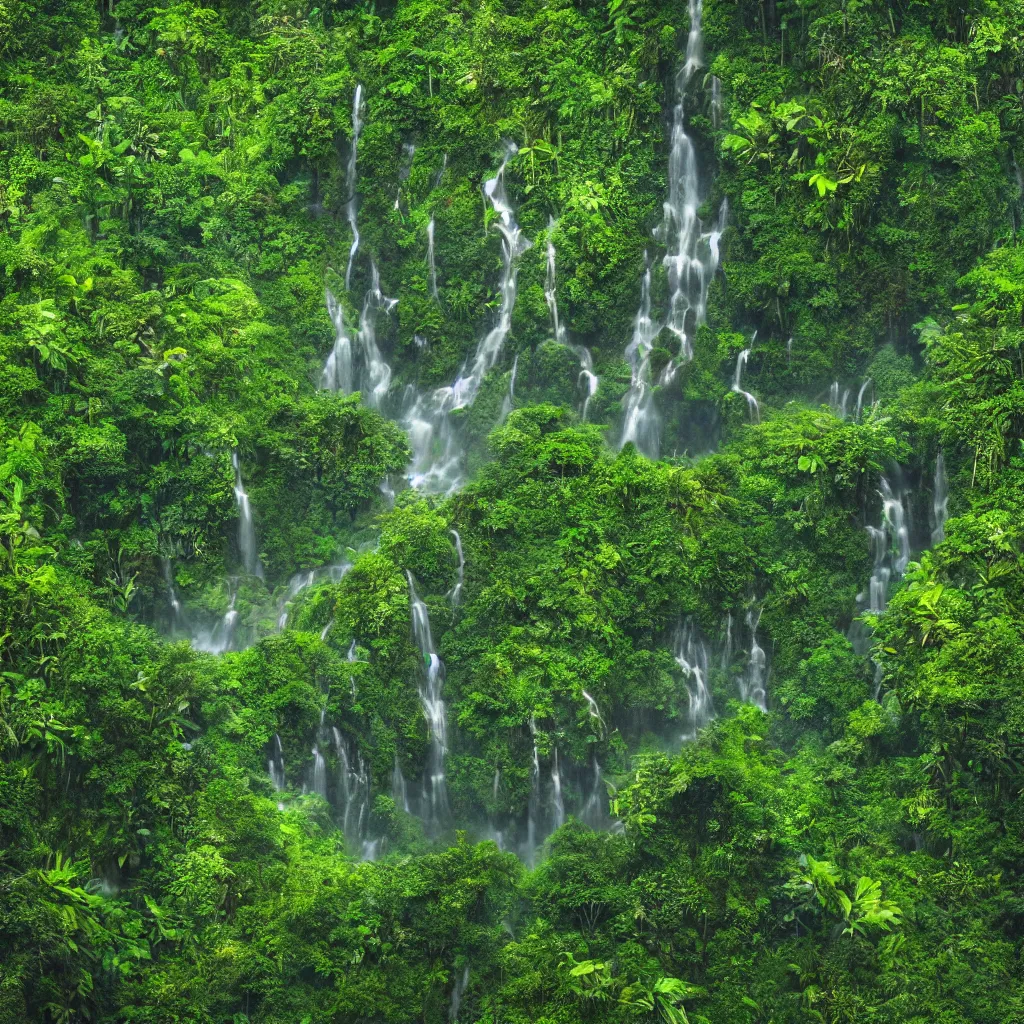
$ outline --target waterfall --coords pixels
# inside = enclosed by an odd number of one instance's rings
[[[556,250],[551,236],[556,225],[554,219],[550,217],[548,229],[546,275],[544,292],[552,323],[552,327],[555,341],[561,344],[566,344],[566,331],[560,320],[557,299],[556,272]]]
[[[867,593],[858,595],[858,601],[864,610],[875,616],[880,615],[886,610],[890,585],[904,574],[910,558],[910,538],[905,506],[906,496],[901,489],[894,489],[888,477],[882,476],[878,493],[882,503],[881,519],[878,526],[868,525],[866,529],[869,536],[872,559],[872,570]],[[851,631],[851,639],[859,653],[867,654],[867,630],[861,629],[856,624]]]
[[[401,422],[408,434],[413,455],[408,474],[408,480],[415,489],[431,493],[451,494],[461,485],[464,448],[455,426],[451,421],[450,413],[454,407],[454,390],[450,387],[444,387],[424,395],[415,395]]]
[[[721,127],[722,121],[723,104],[721,90],[721,80],[716,76],[711,76],[711,118],[713,128],[717,130]]]
[[[855,408],[854,418],[856,422],[860,422],[862,418],[864,397],[868,387],[872,384],[872,379],[869,377],[864,379],[858,391]]]
[[[752,352],[756,335],[756,331],[749,347],[742,350],[737,357],[733,383],[730,389],[735,393],[742,395],[747,400],[750,422],[755,423],[760,423],[760,409],[758,401],[753,395],[742,388],[742,374]]]
[[[449,1018],[450,1024],[456,1024],[460,1009],[461,1001],[469,982],[470,970],[467,964],[461,974],[457,979],[454,987],[452,993],[449,1011]]]
[[[439,302],[439,294],[437,280],[435,249],[435,219],[432,215],[427,228],[428,251],[429,290],[432,297]]]
[[[379,272],[375,262],[371,262],[371,284],[365,295],[360,318],[357,337],[364,366],[365,384],[363,399],[368,406],[379,410],[389,390],[392,372],[390,366],[384,361],[376,340],[376,314],[381,310],[389,314],[399,300],[386,297],[381,290]]]
[[[410,812],[407,784],[401,768],[397,753],[396,752],[392,773],[391,784],[392,798],[396,806],[401,809],[406,813]]]
[[[427,607],[417,594],[411,572],[407,572],[414,638],[424,660],[424,670],[420,693],[430,741],[430,750],[424,780],[425,816],[428,824],[436,828],[448,814],[448,803],[444,761],[446,750],[446,708],[441,694],[444,678],[444,666],[434,647]]]
[[[596,701],[585,689],[581,689],[581,693],[586,702],[589,716],[593,719],[597,721],[600,729],[600,737],[604,736],[606,729],[605,723]]]
[[[791,365],[792,356],[793,338],[791,335],[786,342],[787,365]]]
[[[454,540],[458,561],[456,582],[448,595],[449,600],[453,609],[457,608],[461,602],[464,580],[465,561],[461,538],[457,530],[453,529],[449,531]]]
[[[239,613],[235,607],[237,594],[237,579],[232,579],[229,592],[229,604],[225,613],[212,630],[201,630],[193,636],[191,642],[193,647],[198,650],[213,654],[222,654],[234,648],[236,630],[239,617]]]
[[[631,368],[631,384],[625,400],[623,429],[619,445],[620,449],[630,442],[643,454],[650,458],[657,458],[660,444],[658,415],[654,405],[650,377],[650,355],[653,343],[660,329],[651,319],[651,272],[648,264],[642,281],[641,304],[634,321],[632,338],[625,351],[624,355]]]
[[[353,100],[352,115],[352,137],[349,158],[346,171],[346,189],[349,197],[346,207],[346,215],[353,235],[345,277],[345,286],[347,292],[350,288],[353,265],[359,247],[360,237],[357,223],[358,201],[356,190],[358,146],[363,124],[364,106],[362,84],[357,84]]]
[[[529,866],[534,867],[536,860],[536,854],[539,843],[538,836],[538,821],[540,809],[540,771],[539,754],[536,736],[536,724],[532,715],[530,721],[530,729],[533,740],[531,770],[531,789],[528,802],[527,817],[527,829],[526,848],[524,852],[524,859]]]
[[[319,749],[319,744],[315,742],[312,749],[313,761],[311,790],[326,800],[327,796],[327,780],[326,761]]]
[[[379,410],[387,395],[390,386],[392,370],[381,354],[376,337],[376,319],[380,310],[389,315],[399,300],[386,297],[381,289],[379,272],[375,262],[371,261],[371,284],[364,296],[356,337],[361,364],[361,378],[359,385],[365,404]],[[345,325],[342,305],[328,288],[326,294],[327,307],[335,328],[335,341],[326,361],[320,379],[320,388],[348,394],[357,389],[356,374],[354,369],[353,344]]]
[[[552,236],[556,223],[553,218],[549,218],[549,229],[547,243],[547,260],[544,293],[551,320],[553,336],[557,343],[570,347],[580,360],[580,371],[577,381],[577,385],[583,384],[586,392],[583,399],[581,411],[581,420],[585,422],[589,405],[599,385],[599,379],[594,372],[592,356],[588,347],[569,344],[567,331],[560,318],[557,297],[556,251]]]
[[[591,352],[587,347],[582,345],[573,347],[580,359],[581,370],[577,381],[582,383],[586,392],[584,397],[580,414],[582,422],[586,422],[590,402],[597,392],[599,385],[599,377],[595,374]]]
[[[750,648],[746,670],[740,684],[741,697],[744,701],[756,705],[766,712],[767,657],[757,640],[757,631],[760,621],[761,609],[752,607],[746,613],[746,622],[750,632]]]
[[[332,617],[323,628],[320,634],[320,639],[326,642],[326,638],[333,628],[335,621]]]
[[[484,196],[497,214],[496,225],[502,239],[503,271],[499,289],[501,297],[497,323],[478,344],[476,352],[468,366],[464,366],[454,384],[422,395],[412,392],[400,421],[409,434],[413,457],[408,474],[409,483],[418,490],[434,493],[451,494],[461,485],[465,446],[451,418],[451,412],[472,405],[484,377],[496,365],[511,327],[511,319],[516,300],[518,257],[531,246],[517,224],[505,190],[504,177],[507,161],[517,152],[513,145],[507,151],[495,176],[484,183]]]
[[[496,767],[495,770],[492,783],[492,798],[497,801],[500,785],[500,779],[501,777],[500,768]]]
[[[443,156],[441,165],[437,172],[433,182],[433,188],[437,188],[440,184],[447,168],[448,160],[448,154],[446,151]]]
[[[830,388],[828,403],[833,415],[840,419],[846,421],[848,414],[848,408],[850,396],[850,389],[844,389],[840,398],[840,386],[838,382],[833,382]]]
[[[701,5],[699,0],[690,0],[691,25],[686,61],[677,78],[668,172],[669,194],[664,206],[664,218],[656,234],[668,247],[663,261],[667,271],[670,294],[669,314],[665,326],[677,337],[679,344],[676,366],[693,359],[693,337],[697,327],[705,321],[707,294],[719,263],[719,243],[725,227],[727,204],[722,202],[716,223],[710,231],[704,232],[697,214],[702,198],[702,187],[695,148],[686,131],[685,93],[692,74],[702,64],[701,41]]]
[[[353,638],[346,655],[346,662],[351,665],[357,663],[356,644],[356,640]],[[349,678],[350,682],[351,694],[354,702],[357,695],[355,679],[355,675],[350,673]]]
[[[518,362],[518,352],[514,357],[510,375],[509,388],[503,400],[502,407],[499,416],[499,423],[503,423],[514,407],[514,399]]]
[[[721,666],[723,670],[727,670],[731,663],[733,655],[733,618],[731,612],[727,614],[726,629],[722,652]]]
[[[286,785],[285,766],[282,746],[279,734],[275,733],[272,742],[270,756],[268,762],[268,773],[275,791],[283,791]]]
[[[370,804],[370,780],[367,766],[358,751],[349,751],[349,745],[337,727],[332,727],[332,736],[338,763],[338,781],[339,807],[342,830],[350,841],[360,841],[365,838]]]
[[[335,341],[324,366],[320,380],[320,388],[349,395],[354,389],[352,340],[345,327],[343,307],[330,290],[326,288],[326,301],[328,312],[335,330]]]
[[[487,372],[495,365],[511,327],[511,320],[517,293],[518,257],[532,245],[523,234],[517,223],[505,189],[504,176],[508,160],[518,151],[514,144],[509,146],[495,177],[484,182],[484,194],[497,215],[495,223],[502,238],[503,271],[499,291],[501,297],[497,323],[480,342],[468,372],[464,371],[453,385],[454,399],[453,408],[458,409],[471,405]]]
[[[890,586],[904,574],[910,559],[910,532],[907,520],[908,496],[898,484],[895,488],[888,477],[883,476],[880,481],[879,496],[882,502],[881,520],[878,526],[869,525],[865,528],[869,536],[872,559],[872,570],[867,592],[857,595],[858,608],[873,617],[880,615],[886,610]],[[870,654],[871,620],[855,619],[850,628],[848,635],[855,651],[862,655]],[[875,699],[880,691],[882,676],[881,667],[875,662]]]
[[[664,217],[654,235],[667,246],[664,259],[670,294],[668,315],[664,326],[678,339],[677,356],[666,365],[658,382],[663,386],[672,382],[679,367],[693,358],[693,339],[697,329],[706,319],[708,291],[720,261],[720,243],[729,209],[723,200],[715,225],[706,232],[697,215],[703,191],[695,148],[686,130],[685,98],[692,76],[703,63],[702,0],[689,0],[690,26],[685,61],[676,78],[668,173],[669,193],[664,205]],[[650,321],[650,268],[645,271],[640,309],[635,320],[633,336],[625,354],[631,368],[631,385],[624,404],[624,422],[620,446],[632,441],[643,454],[655,459],[659,453],[659,430],[650,375],[649,355],[661,327]]]
[[[694,739],[701,728],[715,717],[712,699],[707,685],[709,668],[709,653],[706,645],[692,621],[687,621],[677,632],[674,658],[687,679],[690,732],[685,735],[683,739]]]
[[[248,495],[244,487],[237,450],[232,452],[232,464],[234,472],[234,492],[239,516],[238,541],[244,572],[262,579],[264,575],[258,552],[258,544]]]
[[[943,451],[939,450],[936,460],[933,487],[933,503],[934,527],[931,538],[933,546],[942,542],[945,538],[945,527],[948,517],[948,483],[945,468]]]
[[[559,828],[565,821],[566,814],[562,792],[562,782],[557,750],[557,746],[552,752],[551,780],[552,784],[553,824],[554,829]]]
[[[303,591],[316,584],[326,580],[335,583],[340,582],[351,568],[351,563],[343,562],[298,573],[292,576],[284,593],[278,602],[278,613],[277,626],[280,631],[286,627],[293,602]]]
[[[175,632],[184,625],[184,619],[181,602],[176,590],[170,557],[162,556],[160,558],[162,572],[167,589],[167,597],[170,614],[171,633]]]
[[[607,815],[607,794],[604,784],[600,766],[595,752],[592,757],[589,791],[580,815],[581,820],[592,828],[598,829],[606,825]]]

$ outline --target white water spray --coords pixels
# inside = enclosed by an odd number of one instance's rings
[[[744,397],[747,403],[750,422],[755,423],[760,423],[760,406],[754,395],[744,390],[742,386],[742,375],[751,354],[756,336],[756,331],[749,347],[741,350],[737,357],[733,383],[731,387],[732,391]]]
[[[682,738],[693,740],[697,734],[715,715],[712,699],[708,688],[709,652],[694,623],[688,620],[677,632],[674,656],[687,681],[689,730]]]
[[[358,146],[362,129],[365,109],[362,86],[358,84],[355,91],[352,110],[352,139],[346,173],[346,188],[349,197],[346,208],[346,213],[352,234],[352,238],[345,278],[346,291],[350,290],[352,270],[360,242],[360,238],[357,221],[358,199],[356,191]]]
[[[428,249],[428,258],[429,288],[430,294],[435,301],[439,301],[439,292],[437,282],[436,260],[435,249],[435,220],[432,215],[427,227]]]
[[[449,531],[453,538],[458,559],[456,583],[448,594],[449,601],[453,609],[457,608],[461,602],[464,583],[465,567],[465,560],[461,538],[457,530],[453,529]]]
[[[410,605],[414,637],[424,662],[420,695],[429,734],[430,748],[424,781],[425,820],[434,828],[439,827],[448,815],[448,805],[444,760],[447,748],[446,708],[442,696],[444,666],[434,647],[427,607],[417,594],[411,572],[407,571]]]
[[[262,579],[264,575],[258,552],[258,546],[249,498],[244,486],[237,449],[232,454],[232,464],[234,472],[234,492],[239,515],[238,540],[243,569],[247,573]]]
[[[932,544],[937,545],[945,539],[945,528],[948,517],[948,483],[944,460],[944,455],[941,450],[937,455],[933,483],[933,505],[934,527],[932,534]]]

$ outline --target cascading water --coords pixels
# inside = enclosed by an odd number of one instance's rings
[[[238,540],[243,569],[246,573],[263,579],[263,570],[258,551],[258,544],[248,495],[244,487],[237,450],[232,452],[232,464],[234,472],[234,492],[239,515]]]
[[[742,388],[742,375],[751,354],[756,336],[756,331],[749,347],[741,351],[737,357],[733,383],[730,389],[735,393],[739,394],[746,399],[751,423],[760,423],[760,407],[758,401],[753,395]]]
[[[716,76],[711,76],[711,115],[712,125],[716,130],[721,127],[722,122],[723,106],[721,87],[721,80]]]
[[[467,371],[460,375],[453,386],[454,398],[453,408],[458,409],[471,405],[487,372],[495,365],[511,327],[511,321],[517,293],[518,258],[531,246],[518,225],[505,188],[504,179],[507,162],[518,151],[514,144],[509,146],[496,175],[484,183],[484,194],[497,215],[495,223],[502,238],[503,272],[499,290],[500,303],[497,323],[480,342],[475,355]]]
[[[326,305],[334,327],[335,340],[324,366],[320,380],[320,388],[349,395],[355,388],[353,370],[353,360],[352,341],[344,322],[344,314],[342,305],[328,288],[326,292]]]
[[[530,724],[530,729],[533,742],[530,779],[531,787],[527,811],[527,830],[526,845],[523,858],[530,867],[535,866],[539,839],[540,793],[540,765],[537,741],[535,720],[531,715]]]
[[[840,386],[838,382],[833,382],[830,388],[829,397],[829,405],[833,415],[842,420],[846,420],[848,413],[848,407],[850,396],[850,389],[844,389],[840,398]]]
[[[931,538],[933,546],[941,543],[945,538],[945,527],[948,517],[948,483],[944,460],[944,455],[941,450],[937,455],[933,483],[933,508],[934,526]]]
[[[448,595],[452,609],[457,608],[461,602],[464,583],[465,561],[461,538],[457,530],[453,529],[449,531],[454,540],[455,548],[458,560],[456,582]]]
[[[881,615],[886,610],[890,586],[904,574],[910,559],[910,532],[907,520],[907,495],[899,485],[894,487],[888,476],[882,476],[878,491],[882,506],[881,520],[878,526],[868,525],[866,529],[869,536],[873,564],[867,592],[858,595],[858,605],[862,611],[874,616]],[[871,624],[856,620],[851,627],[849,636],[856,652],[865,655],[869,653]]]
[[[415,489],[427,492],[450,494],[461,486],[465,451],[462,439],[451,419],[451,412],[472,405],[483,379],[497,362],[511,327],[511,319],[516,300],[518,259],[531,245],[518,226],[505,189],[504,178],[507,161],[517,152],[513,145],[507,151],[495,177],[484,183],[484,195],[497,215],[495,223],[502,238],[503,272],[499,288],[500,302],[497,323],[479,343],[473,359],[461,372],[454,384],[423,395],[411,392],[401,421],[409,435],[413,456],[407,479]]]
[[[686,131],[685,108],[685,93],[691,77],[702,61],[700,53],[700,2],[691,2],[691,29],[686,61],[677,78],[669,163],[669,194],[664,206],[664,219],[655,235],[669,248],[663,261],[667,271],[670,294],[669,314],[665,326],[679,339],[676,366],[693,358],[693,338],[697,327],[705,321],[708,290],[718,268],[720,239],[724,231],[728,208],[724,200],[711,231],[705,232],[696,213],[703,198],[696,151]]]
[[[582,422],[586,422],[589,406],[599,387],[599,378],[594,371],[594,365],[590,350],[585,346],[580,345],[574,348],[580,359],[581,370],[578,379],[585,391],[580,414]]]
[[[462,998],[468,986],[470,974],[470,970],[467,964],[459,975],[453,988],[449,1009],[449,1018],[450,1024],[457,1024]]]
[[[279,630],[286,627],[293,602],[303,591],[316,584],[328,580],[335,583],[340,582],[351,568],[351,563],[343,562],[311,570],[293,575],[284,594],[279,600],[278,605],[279,610],[277,623]]]
[[[740,683],[741,697],[745,702],[751,703],[766,711],[767,657],[757,640],[757,631],[760,621],[761,609],[752,607],[746,613],[746,620],[750,635],[750,647],[746,669]]]
[[[435,220],[432,215],[427,227],[428,249],[428,260],[429,288],[430,294],[435,301],[439,301],[439,292],[437,282],[437,278],[435,248]]]
[[[160,559],[162,572],[167,589],[167,598],[170,615],[170,627],[172,633],[176,632],[184,626],[184,616],[181,602],[177,593],[174,581],[171,559],[162,555]]]
[[[509,387],[503,401],[502,407],[499,416],[499,422],[503,423],[514,407],[515,389],[519,357],[517,353],[514,357],[510,374]]]
[[[346,655],[346,662],[351,665],[357,663],[356,640],[353,638]],[[349,678],[350,682],[351,694],[354,702],[356,699],[357,693],[354,673],[350,673]]]
[[[560,321],[557,298],[556,259],[556,249],[552,238],[552,234],[556,225],[554,219],[549,219],[548,236],[546,244],[547,259],[546,266],[546,277],[544,291],[546,301],[551,318],[554,340],[560,344],[566,344],[566,330]]]
[[[319,748],[319,744],[315,743],[312,749],[313,763],[311,779],[311,791],[326,800],[327,796],[327,774],[326,761]]]
[[[588,713],[591,718],[597,722],[599,730],[599,735],[603,737],[606,730],[606,726],[596,701],[585,689],[581,689],[581,693],[586,703]]]
[[[268,762],[268,773],[275,791],[283,791],[286,786],[285,766],[282,745],[279,734],[275,733],[271,745],[271,750]]]
[[[553,748],[552,755],[551,778],[552,786],[553,828],[557,830],[565,821],[566,816],[564,800],[562,793],[562,781],[557,748]]]
[[[352,137],[348,163],[346,170],[346,189],[349,197],[346,207],[346,214],[352,234],[352,238],[345,278],[346,292],[350,289],[352,271],[356,255],[359,249],[360,239],[357,220],[358,206],[358,198],[356,194],[358,146],[363,124],[364,106],[362,85],[358,84],[355,91],[352,110]]]
[[[410,807],[407,783],[401,768],[397,753],[396,753],[393,766],[391,781],[392,798],[396,806],[400,808],[406,813],[410,813]]]
[[[357,750],[350,751],[349,745],[337,727],[332,727],[332,737],[338,764],[338,784],[339,810],[342,827],[347,839],[353,842],[362,842],[365,838],[370,802],[370,782],[368,769],[361,755]]]
[[[645,269],[641,292],[641,304],[634,321],[632,338],[625,351],[625,357],[631,368],[631,381],[624,405],[624,422],[619,447],[624,447],[628,443],[633,443],[640,452],[650,458],[658,458],[660,443],[660,426],[653,398],[650,375],[650,356],[654,340],[661,329],[651,320],[651,271],[649,265]]]
[[[560,318],[557,296],[556,249],[552,237],[556,222],[551,217],[548,230],[546,275],[544,293],[550,316],[554,339],[557,343],[571,348],[580,360],[580,372],[578,376],[578,386],[582,385],[585,392],[582,403],[581,420],[585,422],[589,405],[599,386],[599,378],[595,375],[591,351],[585,346],[570,345],[567,331]]]
[[[192,646],[198,650],[213,654],[222,654],[234,648],[239,613],[235,606],[237,595],[237,579],[232,579],[230,583],[228,608],[223,616],[211,630],[201,630],[194,635],[191,640]]]
[[[596,829],[603,828],[607,823],[607,793],[603,780],[601,769],[595,752],[592,757],[588,794],[580,814],[580,819],[591,828]]]
[[[406,571],[414,637],[424,661],[424,668],[420,691],[420,696],[428,729],[430,747],[424,780],[424,818],[432,828],[437,829],[448,816],[448,802],[444,762],[447,746],[446,708],[442,696],[444,666],[434,647],[427,607],[417,594],[411,572]]]
[[[363,363],[365,382],[363,388],[363,401],[372,408],[380,409],[390,387],[392,373],[390,365],[384,360],[376,341],[376,316],[381,309],[388,315],[399,300],[386,297],[381,290],[379,272],[375,262],[371,262],[371,284],[365,295],[361,313],[357,338]]]
[[[684,735],[684,739],[695,739],[698,732],[715,716],[712,699],[708,689],[709,653],[706,645],[692,621],[687,621],[677,632],[674,658],[687,679],[689,731]]]
[[[666,245],[665,260],[670,295],[668,316],[664,325],[678,340],[677,356],[665,366],[658,383],[663,386],[671,382],[680,366],[693,358],[693,337],[706,317],[708,292],[720,260],[720,243],[729,209],[723,200],[715,225],[706,233],[697,215],[704,194],[696,151],[686,129],[686,93],[695,71],[703,65],[702,0],[689,0],[690,26],[685,61],[676,78],[668,173],[669,193],[665,202],[663,219],[654,236]],[[641,302],[632,337],[625,354],[631,368],[631,385],[624,404],[624,423],[620,446],[632,441],[642,453],[656,459],[660,440],[649,365],[652,344],[662,328],[650,321],[650,268],[645,271]]]
[[[864,398],[868,388],[873,383],[872,379],[869,377],[864,379],[858,391],[855,407],[854,421],[861,422],[864,408]]]

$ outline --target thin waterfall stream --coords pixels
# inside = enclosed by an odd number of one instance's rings
[[[720,243],[729,209],[723,199],[715,224],[706,231],[697,214],[708,190],[702,180],[695,146],[687,131],[686,94],[696,71],[703,65],[702,0],[689,0],[690,27],[684,64],[676,75],[668,174],[669,190],[661,223],[654,236],[667,247],[663,262],[667,274],[670,296],[667,316],[663,325],[650,320],[650,266],[645,269],[641,292],[641,302],[625,357],[631,368],[631,385],[624,402],[624,418],[619,447],[631,442],[648,458],[657,458],[660,450],[660,425],[653,391],[650,358],[655,338],[666,328],[677,340],[677,353],[663,368],[657,383],[664,388],[674,380],[680,366],[692,360],[694,338],[698,327],[706,321],[708,291],[720,261]]]

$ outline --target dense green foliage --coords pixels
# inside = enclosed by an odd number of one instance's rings
[[[659,309],[669,291],[655,229],[668,188],[666,123],[691,20],[683,0],[391,0],[385,3],[0,3],[0,1022],[551,1022],[1006,1024],[1023,1020],[1024,706],[1024,178],[1024,5],[1018,0],[704,0],[704,67],[690,87],[688,124],[710,192],[700,212],[707,225],[724,198],[731,212],[693,359],[658,387],[667,458],[652,461],[615,444],[631,372],[624,358],[647,251]],[[375,323],[399,392],[448,385],[494,320],[503,255],[480,186],[499,166],[507,139],[519,145],[505,180],[530,247],[518,261],[518,299],[502,357],[458,422],[470,444],[470,482],[446,498],[380,487],[403,476],[411,450],[402,426],[360,399],[317,388],[332,336],[325,284],[352,325],[375,264],[395,307]],[[448,816],[435,828],[404,808],[396,778],[420,789],[430,748],[407,572],[426,604],[446,675]],[[914,560],[894,577],[885,614],[863,615],[884,485],[899,466]],[[327,772],[358,750],[370,789],[361,827],[377,859],[370,862],[338,803],[315,792],[310,747],[334,728]],[[544,289],[547,240],[556,244],[562,322],[592,351],[601,386],[581,422],[577,354],[553,336]],[[536,819],[541,764],[570,812],[534,859],[501,848]],[[346,184],[356,83],[368,97],[357,166],[360,243],[349,293],[341,285],[351,243]],[[707,641],[711,721],[693,729],[693,674],[678,656],[683,630]],[[232,454],[248,486],[263,573],[244,572]],[[863,416],[838,416],[823,398],[833,380],[852,390],[872,378]],[[763,401],[760,423],[730,386],[737,355],[758,331],[744,381]],[[193,648],[230,610],[243,643],[218,656]],[[932,545],[935,460],[944,453],[951,517]],[[758,638],[769,663],[767,709],[745,700]],[[425,232],[434,218],[438,293],[432,296]],[[276,788],[266,770],[279,739],[288,784]],[[466,559],[461,601],[454,600],[456,530]],[[663,333],[651,359],[657,373],[676,352]],[[338,568],[297,593],[293,573]],[[518,355],[514,408],[500,412]]]

